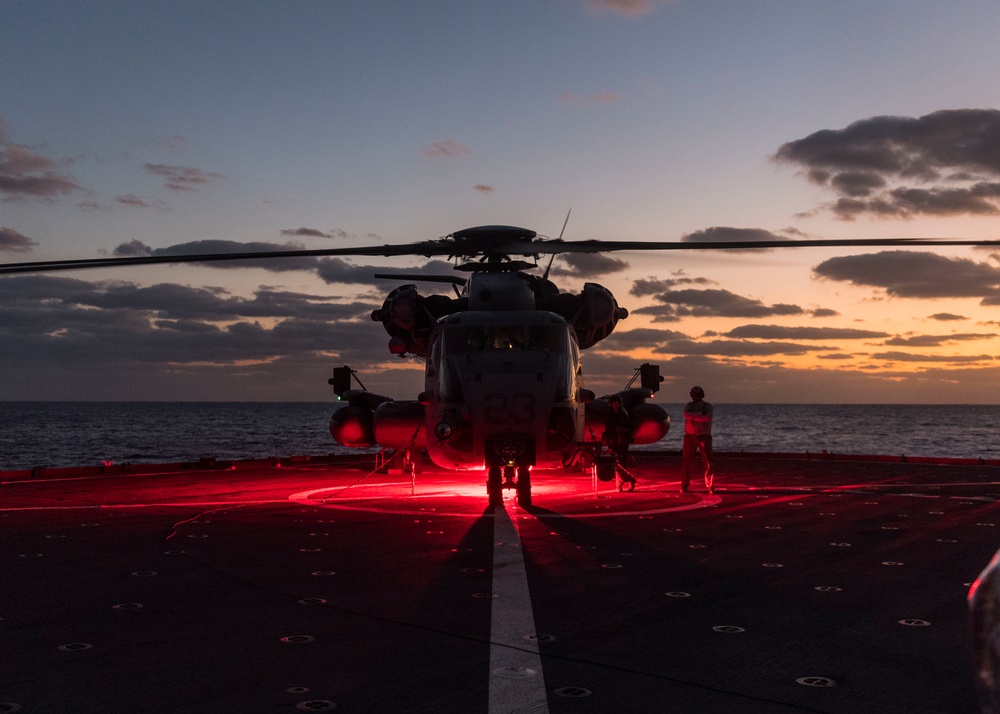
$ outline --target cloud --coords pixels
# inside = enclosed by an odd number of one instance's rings
[[[711,227],[705,229],[686,234],[681,237],[681,242],[698,243],[725,242],[747,242],[784,241],[790,240],[789,236],[757,228]],[[748,249],[733,248],[728,251],[733,252],[762,252],[762,249],[746,248]],[[801,236],[801,232],[793,229],[787,229],[783,232]]]
[[[827,207],[838,217],[849,220],[862,215],[887,218],[910,218],[921,215],[994,215],[1000,213],[1000,110],[982,109],[940,110],[922,117],[878,116],[857,121],[840,130],[821,130],[801,139],[782,144],[773,157],[776,161],[798,165],[809,182],[828,188],[839,197]]]
[[[951,356],[941,355],[925,355],[913,353],[896,352],[874,353],[871,358],[888,361],[911,362],[942,363],[956,364],[986,362],[991,362],[995,359],[990,355],[979,355],[975,356],[963,355],[955,355]]]
[[[117,202],[128,206],[140,208],[157,208],[163,210],[169,210],[169,206],[163,201],[159,199],[145,199],[133,194],[118,195],[114,198]]]
[[[872,339],[888,337],[888,333],[848,328],[816,327],[804,327],[769,325],[758,325],[753,324],[742,326],[726,332],[724,336],[732,338],[771,339],[830,340]]]
[[[111,252],[115,257],[150,256],[173,256],[207,254],[219,254],[249,252],[267,252],[297,250],[305,249],[303,244],[295,242],[288,242],[281,244],[266,242],[241,242],[225,240],[201,240],[172,245],[165,248],[153,248],[136,239],[119,245]],[[297,258],[267,259],[268,258],[227,261],[211,261],[204,264],[220,269],[261,268],[277,272],[296,270],[315,270],[319,259],[309,257]]]
[[[333,229],[327,232],[313,228],[302,227],[295,229],[280,229],[281,235],[290,236],[313,237],[344,239],[349,237],[348,233],[341,229]]]
[[[146,163],[145,168],[150,172],[165,179],[164,185],[172,190],[183,191],[194,191],[214,181],[227,179],[224,175],[214,172],[208,172],[198,168],[150,163]]]
[[[582,278],[591,278],[621,271],[628,268],[629,264],[624,260],[597,253],[591,254],[579,253],[581,254],[566,254],[559,256],[551,271],[553,275]]]
[[[767,305],[758,300],[737,295],[727,290],[719,289],[685,289],[681,290],[667,290],[656,295],[655,299],[671,308],[671,312],[664,313],[662,307],[638,308],[634,313],[654,315],[654,319],[672,316],[683,317],[741,317],[754,318],[781,315],[802,315],[805,311],[797,305],[781,304]]]
[[[656,9],[657,5],[664,4],[662,0],[587,0],[588,7],[601,14],[612,13],[620,14],[630,18],[634,18],[651,13]]]
[[[803,345],[794,343],[769,341],[765,342],[754,342],[743,340],[715,340],[702,342],[690,340],[676,340],[654,349],[655,353],[681,355],[707,355],[730,357],[755,357],[779,355],[795,356],[817,351],[831,351],[835,349],[828,346]]]
[[[884,289],[889,295],[907,298],[983,298],[981,304],[1000,304],[1000,268],[963,258],[951,258],[928,252],[904,251],[884,251],[874,254],[835,257],[822,262],[812,270],[817,277]]]
[[[380,290],[387,286],[384,280],[375,278],[375,274],[393,271],[383,266],[355,264],[341,258],[304,256],[285,258],[258,258],[227,261],[207,261],[201,264],[211,268],[224,269],[258,268],[278,273],[299,270],[313,272],[328,284],[355,284],[372,286]],[[116,257],[164,256],[181,256],[205,254],[256,253],[303,250],[304,246],[300,243],[242,242],[223,240],[203,240],[177,244],[163,248],[153,248],[138,240],[132,240],[118,245],[111,253]],[[405,280],[417,282],[412,276],[417,274],[452,273],[454,268],[445,261],[428,261],[421,267],[398,270],[411,276]]]
[[[472,155],[472,150],[452,140],[445,140],[447,141],[436,142],[426,146],[422,150],[425,155],[435,158],[447,158]]]
[[[0,227],[0,251],[4,251],[22,253],[30,252],[37,243],[28,237],[13,229],[5,227]]]
[[[93,282],[53,276],[20,276],[0,279],[0,360],[5,366],[0,376],[3,394],[40,395],[79,394],[79,398],[135,398],[236,399],[326,399],[330,362],[362,367],[391,359],[386,346],[388,335],[368,318],[375,304],[365,301],[337,301],[330,297],[261,286],[250,298],[232,295],[220,288],[198,288],[168,283],[144,287],[126,282]],[[394,371],[383,366],[366,382],[372,389]],[[23,383],[31,384],[30,393],[23,390]]]
[[[682,271],[677,271],[672,274],[678,277],[664,279],[651,277],[638,279],[633,282],[633,286],[629,289],[629,294],[639,297],[651,295],[671,289],[680,285],[707,285],[715,282],[705,278],[694,278],[686,277]]]
[[[642,349],[658,354],[667,354],[693,356],[750,357],[781,355],[800,355],[816,351],[835,351],[836,347],[805,345],[788,342],[777,341],[757,342],[741,339],[696,340],[681,332],[670,330],[660,330],[644,328],[627,331],[617,331],[601,343],[600,351],[628,351]]]
[[[996,337],[996,333],[954,333],[945,335],[917,335],[906,337],[897,336],[884,342],[886,346],[924,347],[935,347],[954,342],[981,340],[987,340]]]
[[[492,186],[484,184],[475,184],[473,188],[476,191],[482,193],[493,193],[496,189]]]
[[[74,178],[54,171],[55,161],[22,145],[12,143],[8,138],[6,123],[0,117],[0,195],[6,195],[5,200],[22,200],[30,198],[51,199],[57,196],[72,193],[83,189]]]
[[[936,313],[927,317],[930,319],[940,321],[960,321],[969,319],[968,317],[950,313]]]

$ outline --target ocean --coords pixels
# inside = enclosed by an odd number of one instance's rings
[[[10,402],[0,402],[0,470],[98,465],[102,462],[141,463],[192,461],[211,456],[221,460],[255,459],[279,456],[358,453],[333,443],[327,425],[334,404],[318,403]],[[1000,459],[1000,405],[828,405],[716,404],[713,432],[716,451],[819,453]],[[672,420],[671,432],[654,447],[679,451],[683,432],[682,405],[665,405]]]

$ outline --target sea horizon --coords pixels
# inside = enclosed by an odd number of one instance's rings
[[[294,402],[218,401],[0,401],[0,470],[97,465],[101,463],[166,463],[211,457],[230,461],[285,456],[366,453],[334,443],[328,429],[329,417],[342,404],[335,401]],[[1000,460],[1000,405],[715,403],[714,446],[719,452],[816,453]],[[671,417],[671,431],[655,445],[635,448],[680,449],[683,432],[683,403],[659,401]]]

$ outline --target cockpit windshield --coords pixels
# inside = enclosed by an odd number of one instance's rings
[[[568,338],[566,328],[562,326],[542,325],[510,325],[476,326],[456,325],[445,328],[447,352],[452,355],[473,352],[515,350],[537,350],[562,354],[568,352]]]

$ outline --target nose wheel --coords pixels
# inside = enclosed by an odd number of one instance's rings
[[[515,488],[518,506],[527,507],[531,506],[531,490],[530,467],[526,465],[516,467],[510,466],[502,468],[498,466],[489,467],[487,474],[487,489],[490,506],[503,506],[502,490],[506,488]]]

